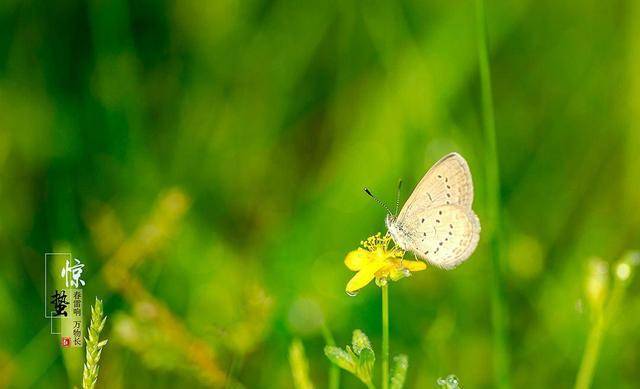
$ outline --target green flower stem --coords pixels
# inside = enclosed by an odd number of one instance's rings
[[[491,252],[493,280],[491,289],[492,301],[493,353],[493,359],[496,387],[503,389],[509,388],[509,360],[506,331],[508,314],[503,291],[503,277],[502,243],[500,219],[500,209],[499,172],[495,128],[495,123],[491,84],[490,66],[487,45],[487,31],[484,0],[476,0],[477,47],[478,51],[481,89],[482,113],[486,152],[486,204],[487,218],[492,224],[486,230]]]
[[[589,332],[583,356],[576,380],[575,389],[586,389],[590,388],[598,358],[603,338],[610,323],[613,319],[621,304],[625,294],[627,286],[629,282],[629,278],[620,279],[617,275],[611,295],[604,310],[600,309],[597,313],[594,323]],[[632,257],[638,258],[636,251],[628,254],[616,266],[627,264],[628,267],[633,262]]]
[[[597,361],[605,327],[604,315],[601,312],[598,316],[588,335],[586,346],[576,381],[575,389],[589,389],[593,377],[595,366]]]
[[[340,383],[340,369],[336,364],[331,363],[329,374],[329,389],[339,389]],[[336,346],[335,341],[331,332],[329,328],[325,322],[323,322],[322,327],[322,331],[326,344],[330,346]]]
[[[382,385],[381,385],[383,389],[389,389],[389,314],[388,310],[389,306],[388,295],[388,285],[386,284],[381,287],[382,291]]]

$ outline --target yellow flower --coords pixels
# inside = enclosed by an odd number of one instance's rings
[[[346,287],[347,294],[354,295],[375,278],[377,286],[385,285],[388,279],[395,281],[410,275],[412,271],[420,271],[426,269],[426,264],[421,261],[403,260],[405,252],[393,243],[389,234],[383,236],[379,233],[360,243],[361,247],[347,254],[345,258],[345,264],[351,271],[357,271],[357,274],[351,278]]]

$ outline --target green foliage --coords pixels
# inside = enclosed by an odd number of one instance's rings
[[[591,328],[587,340],[580,367],[578,371],[575,385],[575,389],[586,389],[590,388],[603,339],[605,334],[621,305],[627,288],[635,273],[635,269],[640,263],[640,252],[633,251],[627,253],[614,265],[613,286],[609,292],[609,276],[606,263],[600,261],[592,262],[588,273],[585,292],[593,312]]]
[[[404,385],[409,364],[408,358],[405,354],[396,355],[393,359],[393,363],[391,373],[391,378],[390,389],[401,389]]]
[[[325,354],[330,361],[341,368],[351,373],[355,374],[356,370],[357,358],[348,345],[346,351],[340,347],[334,346],[325,346],[324,351]]]
[[[289,350],[289,361],[294,383],[295,389],[313,389],[314,387],[309,376],[309,365],[302,342],[299,339],[295,339],[291,344]]]
[[[325,346],[324,352],[328,359],[333,363],[343,369],[353,374],[365,384],[369,387],[374,387],[373,382],[373,370],[375,362],[375,354],[372,348],[369,340],[365,333],[356,328],[353,332],[351,347],[348,344],[344,350],[336,346]]]
[[[102,301],[97,297],[94,304],[91,308],[91,322],[88,328],[88,338],[85,338],[86,348],[86,360],[84,364],[83,376],[82,383],[83,389],[93,389],[97,381],[99,368],[99,363],[102,351],[109,340],[100,341],[99,337],[104,327],[107,318],[104,315]]]
[[[373,369],[375,361],[375,355],[372,349],[368,348],[364,348],[358,355],[358,359],[356,365],[356,370],[355,375],[362,381],[369,385],[373,384],[372,383],[373,377]]]
[[[361,330],[357,329],[353,331],[352,338],[352,345],[353,351],[356,355],[360,354],[362,350],[367,349],[371,350],[372,348],[371,344],[368,337]]]

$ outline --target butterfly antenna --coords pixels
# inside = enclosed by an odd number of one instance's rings
[[[402,179],[400,179],[398,183],[397,191],[396,202],[395,215],[398,215],[399,208],[400,198],[402,183]]]
[[[392,214],[389,208],[380,200],[374,195],[373,195],[369,189],[365,187],[364,189],[365,193],[375,200],[378,204],[382,206],[389,214]]]

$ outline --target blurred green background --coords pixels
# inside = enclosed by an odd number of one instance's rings
[[[303,341],[315,387],[327,386],[329,364],[320,325],[323,319],[339,345],[347,344],[355,327],[365,331],[380,351],[380,291],[372,284],[354,298],[343,291],[352,273],[343,264],[344,255],[368,236],[384,229],[384,211],[361,192],[364,185],[392,204],[398,178],[406,181],[403,200],[432,163],[451,150],[466,156],[476,183],[475,211],[486,225],[486,149],[482,126],[474,2],[426,1],[168,1],[1,1],[0,8],[0,387],[69,387],[80,384],[82,354],[62,349],[42,315],[44,252],[70,251],[85,263],[85,311],[96,295],[105,300],[107,345],[101,363],[98,387],[177,387],[221,386],[228,375],[249,388],[293,388],[287,350],[295,337]],[[591,257],[614,263],[627,249],[640,248],[640,4],[636,1],[542,1],[486,2],[499,162],[511,383],[514,388],[572,387],[592,320],[584,288]],[[494,388],[490,289],[493,281],[487,240],[482,235],[478,249],[468,262],[450,273],[432,268],[390,286],[391,352],[409,354],[408,388],[434,388],[437,378],[454,372],[467,388]],[[594,388],[637,388],[640,308],[638,282],[629,285],[627,297],[605,336],[593,383]],[[342,373],[342,388],[362,387],[355,377]]]

